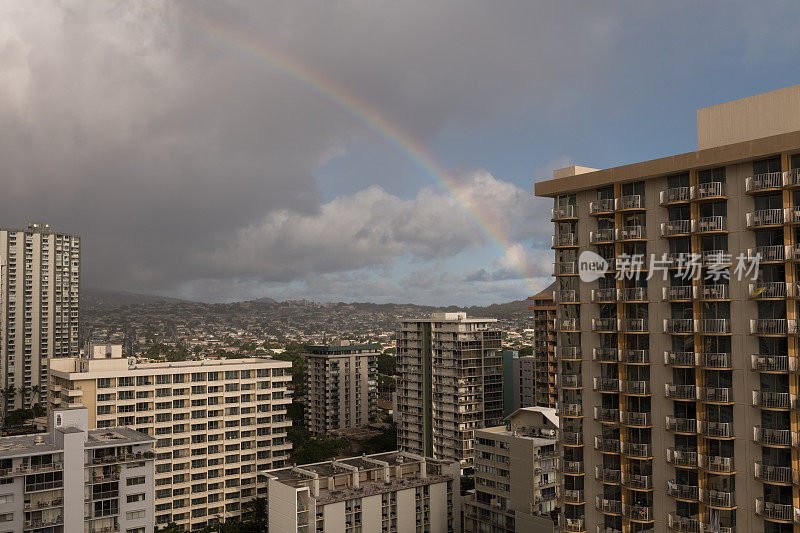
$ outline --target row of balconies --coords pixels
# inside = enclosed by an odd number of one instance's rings
[[[687,236],[691,234],[698,234],[720,232],[727,232],[727,216],[710,216],[693,219],[689,219],[671,220],[666,222],[662,222],[660,228],[660,233],[662,237],[670,237]]]
[[[619,393],[637,395],[651,395],[650,382],[641,380],[623,380],[612,378],[605,378],[593,377],[593,388],[595,391],[604,392]]]
[[[730,508],[735,507],[735,493],[716,490],[703,489],[696,485],[691,485],[679,484],[673,481],[667,482],[667,493],[678,500],[694,502],[701,502],[712,507],[725,508]]]
[[[731,333],[731,319],[727,318],[703,319],[681,318],[668,318],[663,320],[663,332],[669,334],[690,334],[697,333],[726,335]],[[616,318],[593,318],[591,324],[591,331],[599,333],[612,333],[616,332],[639,333],[648,333],[648,320],[641,318],[620,319]],[[798,334],[797,321],[793,319],[777,318],[773,319],[750,319],[750,334],[764,336],[777,335]],[[564,332],[580,332],[580,326],[577,318],[558,318],[553,321],[552,326],[554,330]]]
[[[589,202],[589,215],[595,215],[611,213],[617,211],[640,210],[645,209],[644,201],[644,197],[640,195],[627,195],[617,198],[612,198],[593,201]]]
[[[660,191],[659,198],[661,206],[689,202],[693,200],[712,199],[721,199],[727,197],[726,186],[725,182],[706,182],[690,187],[682,187],[670,188]]]

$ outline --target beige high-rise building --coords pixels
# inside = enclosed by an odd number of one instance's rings
[[[78,330],[80,290],[81,248],[80,236],[53,232],[48,225],[29,223],[27,229],[0,228],[0,366],[2,389],[13,387],[17,392],[7,400],[7,408],[29,407],[40,400],[45,401],[48,362],[51,358],[77,356],[79,352]]]
[[[536,295],[527,299],[533,303],[527,308],[533,312],[533,327],[534,331],[533,352],[532,356],[535,361],[535,374],[534,397],[528,398],[520,406],[530,406],[555,407],[557,400],[556,380],[557,370],[556,347],[556,333],[553,328],[556,309],[554,298],[561,295],[554,292],[555,282]]]
[[[267,489],[258,476],[262,471],[286,465],[292,447],[285,434],[292,421],[285,414],[291,399],[286,389],[291,379],[290,362],[258,358],[162,363],[136,363],[125,358],[119,345],[89,346],[84,357],[53,360],[50,369],[50,405],[51,409],[83,405],[89,409],[88,427],[100,429],[125,425],[155,438],[155,524],[161,526],[172,521],[189,530],[220,520],[236,519],[241,513],[243,504]]]
[[[400,418],[398,433],[398,449],[427,457],[460,462],[463,469],[471,469],[474,455],[474,430],[499,425],[503,414],[503,368],[500,350],[502,333],[495,319],[468,318],[466,313],[433,313],[429,319],[404,319],[397,334],[397,401]]]
[[[381,346],[373,344],[347,344],[345,345],[324,345],[306,346],[303,356],[307,364],[306,379],[305,416],[307,427],[313,434],[322,435],[331,430],[366,426],[375,421],[377,414],[377,357]]]
[[[682,531],[787,533],[800,530],[798,383],[798,301],[800,290],[800,85],[698,111],[698,151],[602,170],[574,167],[554,171],[554,179],[536,184],[536,195],[554,198],[557,315],[554,325],[558,333],[560,439],[563,449],[562,528],[566,531]],[[747,258],[761,258],[757,270]],[[716,275],[727,270],[731,279]],[[642,265],[633,256],[644,255]]]
[[[556,500],[558,452],[556,437],[559,422],[554,408],[536,407],[525,407],[517,410],[508,417],[505,425],[476,430],[475,491],[465,498],[464,531],[468,533],[512,533],[545,532],[554,530],[550,514],[557,506]]]

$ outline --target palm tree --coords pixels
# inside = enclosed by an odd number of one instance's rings
[[[41,398],[40,397],[41,392],[41,388],[38,384],[31,387],[31,393],[34,398],[36,398],[36,402],[34,403],[40,403]]]
[[[267,524],[266,520],[268,511],[267,499],[260,497],[256,497],[244,504],[246,511],[246,520],[253,528],[254,533],[265,533],[267,530]]]
[[[8,412],[8,406],[9,402],[13,401],[13,400],[16,395],[17,391],[14,386],[8,386],[0,391],[5,400],[3,410],[5,416]]]
[[[18,391],[20,396],[22,399],[23,408],[25,407],[25,403],[28,398],[30,391],[30,387],[24,385],[20,387],[19,387]]]

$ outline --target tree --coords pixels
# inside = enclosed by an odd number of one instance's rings
[[[244,504],[245,512],[244,519],[251,526],[253,533],[267,533],[267,520],[268,506],[266,498],[257,497]]]
[[[378,362],[377,369],[378,373],[384,375],[388,376],[392,376],[396,374],[396,360],[395,356],[384,352],[378,355]]]
[[[31,387],[31,392],[34,399],[35,397],[35,403],[39,403],[40,402],[41,388],[38,384]]]
[[[30,387],[24,385],[20,387],[19,387],[18,391],[20,396],[22,398],[23,406],[28,396],[30,391]]]
[[[14,397],[16,396],[17,392],[16,388],[13,386],[8,386],[0,391],[5,400],[4,405],[4,413],[7,412],[7,407],[9,402],[13,401]]]

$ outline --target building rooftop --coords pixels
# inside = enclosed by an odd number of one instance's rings
[[[88,431],[88,440],[86,446],[88,448],[105,447],[111,445],[126,445],[143,444],[156,441],[156,439],[140,432],[134,430],[128,427],[114,427],[103,429],[94,429]]]
[[[339,354],[349,354],[359,352],[381,352],[381,344],[370,343],[372,344],[329,345],[307,345],[305,348],[305,352],[312,354],[328,355]]]

